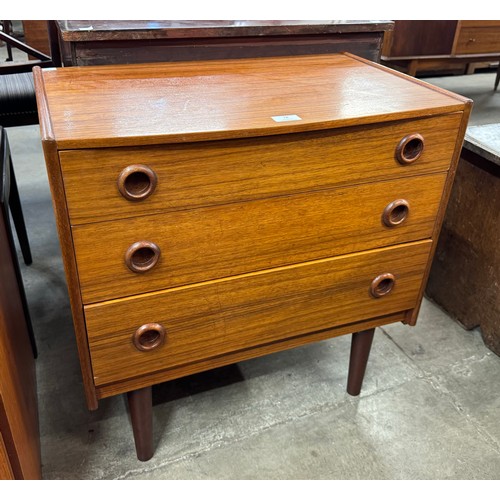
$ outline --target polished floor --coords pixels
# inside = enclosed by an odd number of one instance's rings
[[[7,129],[33,253],[33,264],[22,269],[39,351],[37,366],[43,477],[47,479],[500,479],[500,358],[484,347],[479,330],[467,331],[426,299],[416,328],[396,324],[377,329],[362,393],[359,397],[347,396],[345,389],[350,338],[346,336],[222,368],[155,387],[154,410],[156,455],[147,463],[136,461],[132,433],[123,395],[102,401],[97,412],[86,411],[63,268],[37,126]],[[494,72],[475,75],[433,78],[428,80],[474,99],[475,103],[471,123],[488,123],[500,120],[500,91],[493,93]]]

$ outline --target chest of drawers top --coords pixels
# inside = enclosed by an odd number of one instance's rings
[[[36,69],[35,76],[43,140],[55,141],[59,150],[178,143],[261,136],[329,129],[450,113],[464,110],[464,99],[460,97],[348,54],[323,55],[197,62],[184,62],[109,66]]]

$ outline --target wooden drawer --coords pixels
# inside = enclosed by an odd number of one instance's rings
[[[161,214],[153,216],[75,226],[73,232],[83,303],[89,303],[280,266],[427,238],[431,236],[444,185],[446,174],[433,174],[404,180],[395,180],[275,198]],[[140,242],[157,245],[160,251],[160,259],[150,270],[143,272],[132,271],[126,264],[126,253]],[[383,220],[384,210],[396,200],[404,200],[409,206],[406,219],[398,225],[388,227]],[[130,260],[139,267],[153,254],[151,247],[137,250]],[[396,218],[406,210],[401,204],[392,214]]]
[[[437,117],[347,129],[291,134],[269,137],[147,147],[71,150],[59,152],[71,224],[75,224],[144,215],[166,211],[243,201],[352,184],[447,170],[451,161],[462,113],[456,113]],[[123,197],[118,190],[118,179],[122,171],[132,165],[143,165],[151,168],[158,181],[153,193],[142,201],[131,201]],[[397,161],[395,151],[401,139],[415,133],[422,134],[425,143],[423,153],[414,163],[403,165]],[[125,179],[125,192],[141,191],[149,181],[145,172],[138,172]]]
[[[97,386],[189,363],[307,333],[410,309],[416,305],[419,289],[431,246],[429,240],[409,244],[317,261],[190,286],[87,306],[85,312],[94,377]],[[162,344],[148,351],[139,350],[134,343],[134,334],[141,326],[156,323],[165,328],[165,336]],[[394,277],[394,288],[385,295],[375,298],[370,291],[373,280],[384,273],[391,273]],[[155,332],[144,327],[144,347],[154,341]]]
[[[466,27],[462,26],[458,35],[455,53],[458,54],[477,54],[500,53],[500,23],[496,25],[489,25],[482,27]]]

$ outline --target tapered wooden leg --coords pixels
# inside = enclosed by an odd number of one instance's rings
[[[495,82],[494,89],[496,91],[498,87],[500,80],[500,63],[499,61],[499,65],[497,70]]]
[[[141,461],[147,461],[152,458],[154,453],[153,446],[153,433],[152,410],[152,387],[150,386],[145,388],[133,391],[127,392],[130,413],[132,424],[136,450],[137,454],[137,458]]]
[[[360,394],[367,363],[369,356],[375,329],[370,329],[354,333],[352,335],[350,358],[348,378],[347,391],[350,395],[355,396]]]

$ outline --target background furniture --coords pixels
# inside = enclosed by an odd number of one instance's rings
[[[470,101],[352,55],[339,54],[213,61],[36,70],[35,77],[44,150],[63,255],[88,406],[95,410],[99,399],[128,392],[138,457],[146,461],[153,454],[151,385],[330,337],[354,332],[347,392],[359,394],[375,326],[398,321],[415,324],[470,109]]]
[[[346,51],[378,62],[384,33],[392,29],[393,23],[389,21],[167,21],[163,20],[151,21],[69,21],[58,21],[64,65],[88,65],[214,59],[330,53]]]
[[[440,237],[426,292],[428,296],[436,302],[468,329],[480,326],[485,344],[494,352],[500,356],[500,247],[499,243],[500,225],[500,124],[490,124],[470,127],[467,132],[449,204]]]
[[[7,135],[5,130],[0,125],[1,157],[1,172],[2,178],[0,185],[3,191],[2,203],[9,206],[13,220],[24,261],[26,265],[32,264],[32,256],[28,238],[18,189],[12,162]]]
[[[22,207],[13,167],[7,135],[4,129],[0,125],[0,210],[2,211],[5,222],[6,228],[9,234],[9,241],[12,242],[12,248],[15,264],[14,268],[17,277],[19,292],[23,306],[29,336],[34,357],[37,358],[37,352],[36,343],[29,312],[28,304],[26,299],[22,277],[17,259],[9,213],[12,217],[25,264],[29,266],[32,262],[31,252],[22,209]]]
[[[0,479],[40,479],[41,472],[35,364],[32,350],[33,346],[30,342],[31,322],[27,313],[26,302],[7,210],[10,187],[9,175],[10,171],[5,162],[7,155],[5,135],[0,127],[2,137],[1,158],[3,159],[0,172],[0,350]]]
[[[12,21],[8,20],[0,20],[0,31],[1,31],[9,35],[12,35]],[[7,56],[6,61],[9,62],[13,60],[12,48],[7,42],[6,44]]]
[[[24,38],[24,42],[31,47],[40,52],[51,56],[51,42],[49,34],[49,22],[41,20],[23,20],[22,23]],[[29,59],[33,59],[33,55],[28,55]]]
[[[420,21],[406,20],[404,21],[395,21],[394,30],[387,33],[382,51],[382,61],[389,66],[404,70],[413,76],[421,71],[455,69],[465,69],[466,64],[478,62],[491,62],[500,61],[500,21],[453,21],[449,20],[429,21]]]
[[[60,58],[58,50],[57,38],[53,36],[49,38],[52,56],[47,55],[4,32],[0,30],[0,40],[4,41],[10,47],[14,47],[31,57],[30,61],[18,61],[4,62],[0,64],[0,126],[7,127],[30,125],[38,123],[38,118],[32,72],[33,66],[46,67],[60,65]],[[54,21],[46,21],[47,33],[52,34],[56,28]]]
[[[38,115],[32,71],[33,66],[45,67],[52,66],[60,59],[57,50],[57,43],[53,48],[54,59],[0,30],[0,40],[5,41],[8,45],[24,52],[33,58],[28,61],[13,61],[0,64],[0,111],[1,155],[3,208],[6,220],[8,224],[7,204],[10,208],[25,264],[29,265],[33,262],[18,190],[6,132],[3,127],[11,127],[38,124]],[[35,340],[29,319],[29,313],[23,290],[22,281],[19,269],[17,268],[20,289],[26,316],[28,320],[28,328],[33,349],[36,357],[36,349]],[[41,22],[46,28],[44,33],[49,34],[49,46],[52,42],[50,36],[55,30],[54,21],[37,21],[36,24],[39,29]],[[4,22],[4,26],[9,26],[9,22]]]

